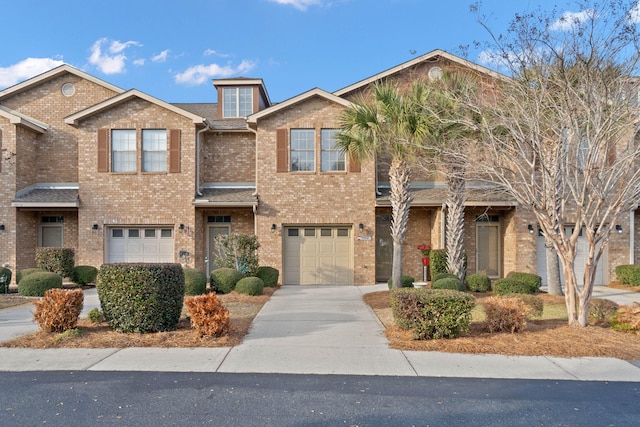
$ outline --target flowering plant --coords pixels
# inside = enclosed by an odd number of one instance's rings
[[[428,257],[429,256],[429,252],[431,249],[432,245],[430,244],[426,245],[421,245],[416,248],[421,251],[421,252],[424,257]]]

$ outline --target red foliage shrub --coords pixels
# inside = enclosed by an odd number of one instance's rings
[[[527,316],[531,310],[529,306],[519,298],[515,297],[491,297],[484,300],[484,305],[486,317],[485,329],[489,332],[509,332],[513,333],[525,329]]]
[[[211,293],[203,295],[185,298],[185,304],[186,304],[192,327],[202,336],[219,337],[225,335],[229,332],[230,323],[229,318],[229,312],[217,298],[216,293]]]
[[[81,289],[66,290],[64,289],[54,288],[46,291],[43,298],[34,302],[34,319],[43,331],[48,332],[62,332],[76,327],[83,305],[84,296]]]

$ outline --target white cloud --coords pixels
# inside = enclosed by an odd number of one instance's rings
[[[269,0],[279,4],[286,5],[290,5],[294,7],[299,10],[304,11],[310,6],[317,5],[321,5],[323,0]]]
[[[549,27],[550,30],[565,31],[569,31],[576,25],[582,24],[584,22],[595,18],[595,11],[592,9],[588,9],[583,11],[577,12],[573,12],[567,11],[557,20]]]
[[[0,87],[7,87],[45,72],[61,65],[64,63],[63,61],[49,58],[27,58],[15,64],[5,67],[0,67]]]
[[[191,85],[199,85],[207,81],[212,78],[224,78],[245,73],[253,69],[256,65],[256,63],[252,61],[244,60],[236,67],[228,66],[230,65],[222,66],[217,64],[203,65],[198,65],[187,68],[184,72],[175,74],[175,83]]]
[[[151,60],[154,62],[165,62],[167,59],[168,55],[170,51],[171,50],[167,49],[165,50],[164,50],[158,54],[152,57]]]
[[[207,49],[203,54],[205,56],[209,56],[214,55],[219,57],[226,58],[230,57],[230,55],[211,49]]]
[[[106,74],[117,74],[125,71],[125,63],[127,58],[123,51],[131,46],[143,46],[139,42],[133,41],[128,41],[123,43],[119,41],[111,41],[107,52],[103,52],[103,46],[110,41],[106,38],[100,38],[92,46],[90,50],[91,54],[89,58],[89,63],[96,66],[100,71]]]
[[[640,1],[628,12],[629,21],[636,24],[640,23]]]
[[[143,66],[145,63],[145,59],[143,58],[139,59],[137,59],[133,61],[133,64],[137,66]]]

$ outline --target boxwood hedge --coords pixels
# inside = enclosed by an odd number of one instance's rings
[[[47,290],[55,288],[62,288],[62,277],[58,274],[45,271],[36,271],[22,278],[18,285],[18,293],[23,296],[35,296],[42,297]]]

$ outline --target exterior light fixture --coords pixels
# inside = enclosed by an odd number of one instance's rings
[[[179,228],[180,231],[183,231],[185,229],[185,225],[184,224],[180,224],[178,228]]]
[[[277,227],[275,223],[271,225],[271,232],[275,232],[277,229]]]
[[[528,226],[528,230],[530,234],[533,234],[534,233],[534,229],[532,224],[529,224]]]
[[[358,226],[359,231],[361,234],[364,230],[364,226],[361,222]]]
[[[0,224],[0,231],[4,231],[5,230],[5,226],[4,224]]]
[[[615,227],[615,228],[618,233],[622,233],[623,230],[621,225],[617,224]]]
[[[96,223],[95,222],[92,226],[92,230],[97,230],[99,229],[99,225]]]

